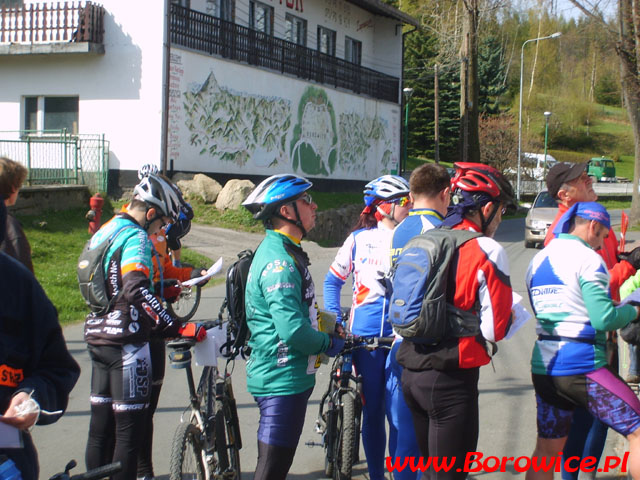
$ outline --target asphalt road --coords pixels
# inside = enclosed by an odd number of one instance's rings
[[[499,351],[492,364],[481,368],[480,389],[480,435],[478,449],[484,456],[510,457],[531,456],[535,441],[535,401],[530,379],[529,360],[534,338],[535,324],[531,320],[511,339],[499,343]],[[47,478],[63,469],[69,459],[74,458],[79,462],[77,473],[84,471],[84,452],[88,430],[90,362],[82,336],[82,324],[64,328],[69,348],[82,367],[82,375],[71,396],[68,412],[53,426],[37,427],[33,431],[40,458],[41,478]],[[158,478],[167,480],[172,436],[188,401],[185,371],[168,368],[158,410],[155,417],[154,456],[155,472]],[[320,442],[320,436],[313,431],[319,399],[328,382],[328,366],[323,366],[317,376],[316,387],[310,401],[300,445],[288,478],[296,480],[315,480],[323,477],[323,450],[320,446],[308,447],[305,442]],[[215,259],[222,255],[227,267],[237,252],[245,248],[256,248],[262,236],[194,225],[184,244]],[[246,390],[244,361],[236,361],[233,377],[234,390],[237,400],[244,446],[241,451],[242,479],[251,480],[257,457],[256,438],[258,410],[253,399]],[[524,281],[525,270],[537,250],[524,248],[524,218],[503,221],[495,238],[505,247],[509,257],[513,289],[525,298],[525,305],[529,308]],[[338,248],[323,248],[312,242],[303,242],[312,262],[311,271],[316,283],[318,299],[322,305],[322,282]],[[196,318],[205,319],[216,317],[224,295],[224,285],[205,289]],[[508,466],[506,472],[479,473],[469,477],[490,480],[521,475]],[[613,449],[621,444],[619,434],[610,431],[607,446],[607,453],[613,455]],[[354,467],[354,480],[369,479],[364,461]],[[350,289],[344,288],[343,303],[350,303]],[[640,233],[632,232],[627,239],[640,238]]]

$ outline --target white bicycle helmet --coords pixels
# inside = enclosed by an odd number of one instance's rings
[[[141,181],[144,177],[146,177],[150,175],[157,175],[159,174],[159,170],[157,166],[153,164],[144,164],[138,171],[138,177]]]
[[[370,206],[377,200],[387,201],[406,196],[408,195],[410,190],[408,182],[402,177],[395,175],[384,175],[373,180],[366,185],[364,191],[364,201],[366,206]]]
[[[161,214],[172,219],[174,222],[178,220],[181,207],[185,202],[178,188],[165,178],[158,175],[149,175],[142,178],[138,185],[134,189],[134,193],[143,201],[149,205],[157,208]]]

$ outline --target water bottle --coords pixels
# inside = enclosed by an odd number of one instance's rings
[[[17,468],[14,462],[6,456],[2,456],[0,459],[0,476],[0,480],[23,480],[20,472]]]

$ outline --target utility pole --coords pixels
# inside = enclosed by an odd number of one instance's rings
[[[439,66],[436,62],[435,66],[434,89],[434,97],[435,95],[434,104],[435,126],[435,163],[438,164],[439,162]]]

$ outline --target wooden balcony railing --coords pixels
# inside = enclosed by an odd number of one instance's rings
[[[88,2],[60,2],[52,3],[29,4],[19,7],[0,7],[0,44],[9,44],[13,43],[26,44],[37,44],[75,42],[86,42],[102,44],[104,37],[104,7]]]
[[[399,99],[399,79],[320,52],[291,42],[196,11],[185,8],[171,3],[171,43],[199,51],[293,75],[301,78],[350,90],[357,93],[397,103]]]

